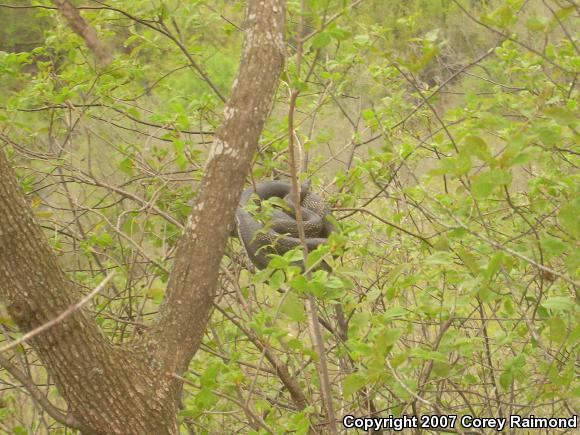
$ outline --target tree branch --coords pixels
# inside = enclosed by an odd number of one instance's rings
[[[89,302],[95,295],[105,288],[107,284],[115,274],[115,272],[111,272],[102,280],[100,284],[87,295],[54,318],[21,336],[21,337],[0,348],[0,354],[17,346],[29,340],[35,336],[47,330],[53,326],[61,322],[66,318]]]
[[[155,360],[169,373],[183,373],[199,346],[212,308],[219,268],[246,176],[249,172],[253,154],[272,104],[284,58],[284,2],[280,0],[250,0],[248,4],[246,33],[240,68],[225,109],[224,122],[216,134],[207,160],[198,198],[187,223],[184,234],[178,245],[175,262],[168,285],[165,302],[162,306],[157,323],[151,327],[144,340],[148,349],[153,351]]]
[[[326,350],[318,316],[316,301],[312,293],[308,293],[306,303],[311,339],[315,350],[319,357],[317,368],[326,415],[329,425],[329,431],[332,435],[338,433],[333,403],[332,390],[329,377]],[[301,90],[297,88],[291,89],[288,117],[288,146],[294,208],[298,232],[303,254],[303,262],[306,278],[311,280],[311,273],[306,267],[306,260],[308,256],[308,250],[301,208],[299,174],[299,166],[296,160],[294,116],[296,107],[296,102]],[[303,41],[299,37],[296,48],[296,74],[300,78],[303,49]],[[304,24],[304,16],[306,12],[305,1],[301,0],[301,13],[298,34],[302,35]]]
[[[249,0],[245,41],[240,68],[225,110],[224,122],[216,134],[207,160],[198,198],[179,244],[164,303],[156,323],[135,343],[125,346],[113,346],[85,308],[75,309],[29,340],[69,405],[70,411],[88,433],[142,434],[147,433],[174,435],[180,432],[176,416],[182,384],[171,375],[184,372],[200,344],[211,311],[220,265],[246,176],[250,170],[253,155],[273,101],[284,59],[284,0]],[[81,303],[76,287],[61,268],[26,199],[4,152],[0,152],[0,295],[10,315],[23,332],[34,330]]]
[[[80,425],[94,433],[119,433],[134,434],[145,433],[174,434],[178,433],[175,415],[177,404],[174,400],[168,400],[170,392],[157,374],[156,368],[148,365],[146,359],[134,349],[113,346],[84,307],[75,285],[59,266],[55,253],[51,248],[28,203],[9,164],[5,153],[0,149],[0,296],[9,314],[22,332],[35,331],[25,337],[41,358],[57,387],[69,405],[71,412]]]
[[[110,52],[104,44],[99,38],[94,28],[86,22],[74,5],[71,4],[69,0],[51,0],[58,8],[76,34],[83,38],[88,48],[92,51],[96,58],[98,63],[103,66],[107,66],[112,60],[112,56]]]
[[[0,366],[4,367],[16,380],[22,384],[25,389],[29,392],[33,400],[56,421],[68,427],[80,430],[82,429],[81,424],[76,420],[72,414],[63,414],[59,409],[54,406],[29,377],[16,366],[7,359],[0,355]]]

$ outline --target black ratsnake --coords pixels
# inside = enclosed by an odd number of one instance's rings
[[[284,181],[262,181],[243,191],[236,214],[237,235],[241,241],[252,263],[259,269],[266,268],[270,260],[269,254],[275,254],[282,255],[286,252],[300,245],[298,231],[293,202],[292,183]],[[310,191],[310,182],[308,181],[301,185],[301,208],[307,246],[309,252],[328,241],[328,236],[334,231],[334,227],[327,217],[330,213],[330,209],[326,202],[319,196]],[[274,209],[269,226],[261,222],[245,208],[253,199],[255,194],[259,200],[267,200],[276,197],[283,199],[287,203],[286,211],[279,208]]]

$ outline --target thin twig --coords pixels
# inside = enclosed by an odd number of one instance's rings
[[[82,428],[79,422],[74,418],[72,414],[65,414],[51,403],[29,376],[28,376],[16,366],[7,359],[0,355],[0,365],[8,371],[16,380],[20,382],[25,389],[29,392],[33,400],[51,417],[56,421],[70,428],[82,430]]]
[[[270,434],[274,434],[274,432],[260,416],[255,414],[248,406],[241,401],[234,398],[218,391],[214,390],[213,392],[217,395],[228,400],[229,400],[241,408],[248,414],[261,426]],[[200,387],[187,379],[174,373],[171,376],[187,384],[196,388]]]
[[[424,242],[432,247],[432,243],[425,237],[414,233],[399,226],[382,218],[373,212],[369,210],[362,208],[336,208],[332,211],[345,211],[360,212],[365,213],[370,215],[381,222],[398,230],[407,234]]]
[[[505,246],[500,243],[474,231],[454,216],[451,216],[459,226],[467,231],[471,234],[494,247],[510,254],[526,262],[544,272],[549,273],[562,279],[572,285],[576,288],[580,287],[580,282],[576,281],[568,276],[548,267],[545,266],[524,255]],[[454,227],[445,225],[441,223],[444,226],[449,229],[455,229]]]
[[[470,19],[476,23],[484,27],[494,33],[512,42],[533,53],[537,55],[550,64],[555,67],[567,73],[575,74],[575,71],[571,71],[556,63],[550,59],[544,54],[532,47],[528,45],[523,43],[516,39],[500,31],[476,18],[468,11],[456,0],[452,0],[468,17]]]
[[[320,323],[318,319],[316,301],[313,294],[307,293],[307,310],[312,341],[319,358],[317,365],[323,399],[331,434],[338,434],[332,396],[332,391],[329,378],[326,353]],[[294,208],[298,231],[304,257],[303,261],[305,270],[308,252],[302,215],[300,185],[298,181],[298,165],[296,160],[294,118],[296,102],[300,89],[291,88],[288,118],[289,154]],[[296,49],[296,74],[300,78],[303,43],[299,36]],[[305,1],[302,0],[298,34],[301,35],[304,27]],[[305,272],[308,277],[310,272]]]

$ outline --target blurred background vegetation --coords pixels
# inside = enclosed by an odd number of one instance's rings
[[[311,0],[302,5],[295,0],[287,2],[287,62],[274,108],[257,153],[251,179],[287,178],[289,86],[301,89],[296,110],[297,138],[301,146],[304,174],[331,203],[341,230],[321,252],[332,265],[332,272],[317,271],[309,282],[283,257],[262,272],[252,270],[238,241],[232,238],[223,265],[219,296],[203,347],[191,364],[181,417],[184,433],[262,433],[248,425],[247,412],[258,414],[275,433],[319,431],[321,420],[320,391],[302,298],[309,292],[316,295],[322,316],[336,415],[467,414],[490,417],[514,414],[565,417],[578,413],[578,287],[579,279],[578,114],[578,4],[572,0],[362,0]],[[164,293],[176,241],[195,198],[207,150],[222,117],[223,101],[235,77],[243,36],[245,2],[222,0],[118,0],[73,2],[115,56],[111,64],[101,67],[49,0],[4,0],[0,6],[0,138],[43,228],[70,276],[89,292],[111,269],[117,271],[111,290],[96,297],[92,309],[103,330],[118,344],[138,336],[154,317]],[[15,380],[0,372],[0,429],[7,433],[66,433],[32,402]],[[298,381],[311,406],[297,410],[262,350],[267,347]],[[25,345],[11,356],[57,404],[59,396],[32,350]],[[5,341],[19,334],[2,309],[0,323]],[[294,54],[297,38],[305,37],[303,68],[297,74]],[[337,303],[345,309],[346,324],[334,318]]]

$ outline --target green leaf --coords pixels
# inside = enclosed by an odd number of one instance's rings
[[[376,115],[374,110],[370,108],[367,108],[362,111],[362,115],[364,120],[369,123],[376,120]]]
[[[562,135],[561,126],[554,124],[537,128],[537,133],[539,137],[544,144],[548,146],[552,146],[559,145],[562,141]]]
[[[158,303],[162,301],[165,295],[165,289],[163,288],[157,287],[153,287],[148,290],[147,295],[147,296],[151,298]]]
[[[551,107],[544,110],[544,113],[553,119],[560,124],[565,125],[575,125],[578,121],[578,116],[576,112],[569,109],[565,107],[559,106]]]
[[[179,410],[178,416],[183,417],[196,417],[202,412],[197,409],[193,408],[189,409],[187,409],[180,411]]]
[[[508,28],[512,26],[517,20],[517,18],[514,13],[510,5],[506,4],[501,6],[497,9],[491,14],[492,23],[502,28]]]
[[[208,388],[203,388],[195,395],[195,403],[199,408],[203,409],[207,409],[214,405],[218,400],[218,398],[213,391]]]
[[[511,184],[511,173],[507,171],[496,169],[493,170],[481,173],[473,177],[471,184],[471,190],[474,196],[478,198],[484,198],[489,196],[496,187]]]
[[[300,292],[303,293],[307,291],[309,283],[307,279],[304,275],[298,275],[293,278],[290,282],[291,287]]]
[[[505,297],[504,300],[503,305],[506,313],[511,316],[512,315],[516,312],[515,311],[512,298],[510,297],[512,296],[507,296],[509,297]]]
[[[343,389],[345,396],[349,397],[358,391],[364,386],[365,386],[367,382],[367,378],[360,373],[355,372],[346,376],[343,382]]]
[[[273,255],[271,260],[269,263],[268,268],[273,269],[284,269],[288,268],[289,264],[289,262],[283,257],[275,255]]]
[[[509,371],[504,371],[500,376],[499,380],[500,384],[504,390],[508,390],[513,380],[513,374]]]
[[[500,266],[504,256],[502,252],[498,251],[498,252],[494,253],[487,266],[486,273],[486,278],[491,279],[499,269]]]
[[[434,361],[433,366],[433,374],[438,377],[441,378],[446,377],[450,374],[453,366],[447,363],[448,362]]]
[[[578,273],[578,268],[580,268],[580,250],[576,248],[573,252],[566,256],[565,260],[565,264],[569,273],[572,275],[574,275]]]
[[[316,249],[308,254],[307,258],[306,265],[307,268],[311,268],[315,265],[317,265],[322,258],[327,254],[329,253],[330,249],[331,248],[327,245],[321,245]]]
[[[491,195],[495,187],[492,178],[489,173],[483,173],[473,178],[471,185],[471,191],[476,198],[485,198]]]
[[[402,335],[403,331],[401,328],[384,328],[377,338],[375,342],[378,347],[382,349],[386,349],[396,343]]]
[[[312,48],[316,49],[324,47],[328,45],[332,40],[331,36],[326,32],[322,32],[312,38]]]
[[[554,27],[558,25],[562,22],[564,21],[574,12],[575,8],[574,6],[566,6],[556,11],[556,17],[552,18],[550,23],[551,27]]]
[[[492,160],[492,156],[487,144],[481,137],[473,135],[468,135],[464,140],[464,145],[462,150],[466,153],[477,157],[484,161],[488,162]]]
[[[0,325],[4,325],[9,327],[11,328],[16,326],[15,322],[12,319],[12,318],[5,316],[0,316]]]
[[[514,166],[523,165],[528,163],[538,158],[542,151],[542,150],[537,147],[530,147],[527,149],[517,153],[511,158],[509,158],[507,164],[509,167]]]
[[[563,254],[567,249],[568,245],[561,240],[557,238],[550,236],[546,236],[541,238],[540,242],[542,247],[544,251],[548,256],[549,258]]]
[[[569,297],[563,296],[557,296],[549,298],[541,304],[544,307],[556,311],[569,311],[573,309],[576,303]]]
[[[133,175],[133,162],[132,158],[128,157],[123,158],[119,163],[119,167],[122,171],[128,175]]]
[[[338,27],[333,27],[329,29],[329,32],[332,37],[333,38],[338,41],[344,41],[351,37],[352,33],[349,31],[345,29]]]
[[[368,327],[370,319],[370,313],[366,311],[357,312],[352,316],[350,321],[348,325],[349,329],[349,336],[356,336],[359,331],[360,330]]]
[[[263,207],[266,203],[272,205],[276,206],[286,211],[291,211],[291,206],[287,203],[285,199],[278,197],[272,197],[265,201],[262,201],[262,205]]]
[[[438,39],[439,33],[440,32],[439,29],[433,29],[426,33],[424,37],[425,40],[430,42],[434,42]]]
[[[306,320],[306,315],[303,303],[298,296],[294,293],[290,292],[286,297],[280,309],[280,311],[288,316],[292,320],[297,322],[301,322]]]
[[[292,263],[300,261],[304,258],[304,254],[301,248],[296,248],[286,252],[283,256],[283,257],[288,263]]]
[[[97,246],[101,248],[106,248],[114,244],[114,240],[111,234],[107,233],[102,233],[100,234],[96,234],[91,236],[89,239],[90,244],[93,245]]]
[[[472,167],[472,163],[469,155],[463,152],[459,152],[461,153],[455,157],[449,157],[441,160],[441,169],[444,173],[457,176],[465,175],[470,171]]]
[[[285,281],[285,273],[281,270],[276,270],[272,275],[269,280],[269,288],[273,291],[277,291]]]
[[[561,208],[558,214],[558,219],[563,227],[567,231],[576,237],[580,237],[580,198],[575,198],[574,200],[568,203]]]
[[[495,300],[499,297],[498,293],[494,292],[490,287],[486,285],[482,285],[478,290],[478,295],[481,299],[482,301],[487,303],[491,302]]]
[[[479,275],[480,267],[475,256],[466,249],[461,246],[456,249],[458,255],[462,261],[468,268],[472,273],[475,276]]]
[[[549,329],[549,338],[553,341],[559,343],[563,342],[566,337],[567,332],[566,328],[566,324],[562,318],[558,317],[551,317],[547,322]]]
[[[409,312],[408,310],[401,307],[393,307],[388,309],[383,313],[382,318],[385,322],[389,321],[396,318],[405,317]]]
[[[438,251],[448,251],[450,247],[449,241],[446,236],[442,236],[437,238],[433,244],[433,248],[437,250]]]
[[[536,32],[540,32],[545,30],[547,26],[549,21],[546,17],[533,17],[529,19],[528,20],[526,24],[528,28],[529,29]]]
[[[294,431],[298,435],[305,435],[309,433],[310,425],[310,421],[307,410],[294,414],[291,418],[291,421],[294,426]]]
[[[370,39],[369,35],[365,34],[357,34],[359,35],[355,35],[354,40],[355,44],[358,45],[362,46],[366,46],[370,45]]]
[[[452,263],[453,261],[450,252],[440,251],[434,253],[425,259],[424,263],[430,265],[447,265]]]

